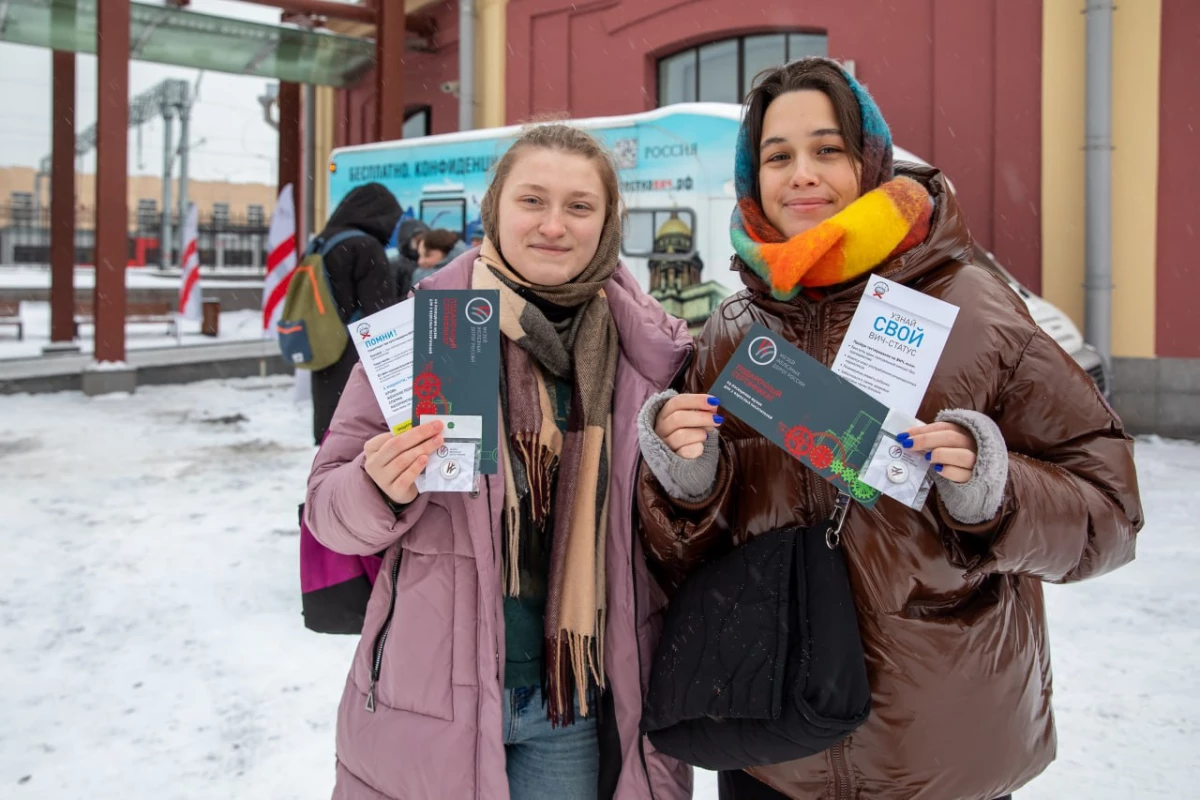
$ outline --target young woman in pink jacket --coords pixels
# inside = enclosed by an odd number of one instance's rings
[[[337,718],[337,798],[415,800],[618,798],[624,800],[669,800],[691,796],[691,770],[656,753],[639,731],[642,702],[664,597],[647,570],[634,520],[638,409],[681,371],[693,346],[683,321],[669,318],[619,261],[621,225],[618,175],[608,155],[590,135],[565,125],[533,126],[506,152],[481,206],[486,239],[416,289],[499,289],[502,363],[499,474],[480,477],[476,493],[418,493],[413,482],[443,438],[438,422],[390,435],[361,366],[355,368],[309,480],[306,521],[325,546],[348,555],[385,552]]]

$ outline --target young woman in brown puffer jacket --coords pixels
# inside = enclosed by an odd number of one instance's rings
[[[810,758],[720,776],[722,798],[991,800],[1016,790],[1042,772],[1055,756],[1050,660],[1041,583],[1079,581],[1130,562],[1142,520],[1131,441],[1091,380],[1031,319],[1021,299],[993,274],[970,263],[971,241],[963,213],[940,171],[894,164],[887,127],[867,92],[832,61],[806,58],[768,73],[749,97],[737,155],[739,204],[732,231],[745,290],[728,299],[705,326],[681,390],[653,397],[642,411],[639,503],[647,551],[670,582],[753,536],[789,525],[810,525],[832,517],[835,488],[737,419],[724,419],[707,392],[753,322],[762,323],[827,366],[834,360],[871,271],[961,308],[918,415],[935,423],[909,431],[906,445],[928,453],[938,472],[935,491],[920,512],[884,497],[872,508],[853,506],[841,531],[871,683],[873,711],[866,723],[840,745]],[[879,218],[862,213],[866,197],[889,199],[903,221],[903,235],[881,242]],[[834,244],[825,236],[835,229],[848,232]],[[842,246],[845,258],[825,257]]]

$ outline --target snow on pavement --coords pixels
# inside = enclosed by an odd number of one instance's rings
[[[332,783],[334,716],[354,644],[351,637],[319,636],[303,629],[299,608],[296,514],[312,453],[309,409],[293,405],[290,379],[268,378],[142,388],[137,394],[88,398],[76,393],[0,397],[0,574],[0,709],[0,796],[7,798],[267,798],[327,798]],[[1059,760],[1019,798],[1195,797],[1200,736],[1200,585],[1200,554],[1187,487],[1200,480],[1200,445],[1145,438],[1138,443],[1138,460],[1148,521],[1136,563],[1107,577],[1072,587],[1048,587],[1060,740]],[[701,772],[695,797],[716,800],[715,778]]]

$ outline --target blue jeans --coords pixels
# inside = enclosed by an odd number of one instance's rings
[[[575,724],[553,728],[547,716],[540,689],[536,686],[505,690],[503,720],[507,770],[511,800],[592,800],[596,799],[599,774],[599,751],[595,716],[583,720],[576,711]]]

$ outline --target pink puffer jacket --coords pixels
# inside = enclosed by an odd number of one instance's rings
[[[357,365],[346,388],[327,437],[314,463],[308,484],[307,521],[315,536],[330,549],[349,554],[387,553],[373,592],[338,714],[336,800],[508,800],[502,732],[504,638],[499,565],[503,475],[489,476],[477,497],[459,493],[422,494],[397,518],[362,467],[364,441],[387,429],[361,365]],[[605,634],[605,661],[612,709],[600,738],[620,744],[600,764],[619,800],[674,800],[691,796],[691,769],[659,754],[639,732],[641,708],[665,598],[649,574],[634,523],[634,489],[639,456],[636,423],[638,411],[649,396],[665,388],[685,365],[693,343],[683,322],[670,317],[641,288],[623,265],[605,287],[622,345],[614,388],[611,499],[606,559],[608,613]],[[423,282],[424,289],[468,289],[474,249]],[[372,712],[367,707],[373,672],[376,676]]]

